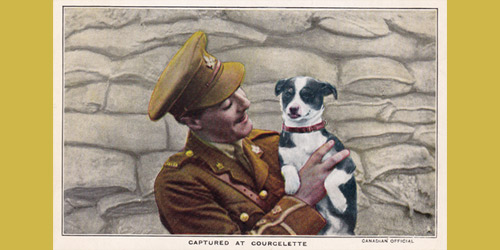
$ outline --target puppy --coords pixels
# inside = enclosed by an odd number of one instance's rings
[[[325,123],[322,119],[322,114],[325,108],[323,104],[324,96],[333,95],[337,100],[337,92],[335,87],[328,83],[319,81],[309,77],[300,76],[281,80],[276,83],[275,90],[276,97],[281,94],[280,103],[282,111],[283,125],[279,143],[279,157],[281,168],[285,181],[285,192],[292,195],[298,190],[300,183],[298,172],[317,148],[330,140],[335,140],[334,148],[324,156],[323,160],[344,149],[344,147],[338,138],[325,129]],[[326,179],[324,185],[328,195],[315,206],[326,220],[327,224],[320,233],[324,235],[353,235],[357,216],[356,195],[356,183],[353,175],[355,168],[352,158],[348,157],[338,164]]]

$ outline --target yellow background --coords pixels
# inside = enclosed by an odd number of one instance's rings
[[[52,0],[35,1],[3,1],[1,9],[1,86],[1,139],[2,143],[1,164],[1,244],[3,249],[52,249]],[[500,153],[496,144],[499,140],[499,116],[500,83],[496,74],[500,74],[499,31],[498,27],[500,10],[488,2],[450,0],[448,4],[448,249],[498,249],[499,216],[498,205],[500,175],[497,157]]]
[[[0,9],[0,21],[1,61],[0,82],[1,132],[0,189],[1,193],[0,248],[5,249],[52,249],[52,1],[43,0],[41,1],[2,1]]]
[[[499,149],[497,143],[499,139],[499,89],[500,59],[498,26],[500,13],[497,4],[492,5],[491,1],[458,1],[449,0],[448,5],[448,243],[449,249],[499,249],[499,196],[500,192]]]

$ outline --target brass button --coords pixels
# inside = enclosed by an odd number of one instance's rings
[[[184,153],[187,157],[190,157],[194,155],[193,151],[189,150]]]
[[[267,198],[268,194],[269,193],[265,190],[262,190],[259,194],[260,199],[265,200]]]
[[[220,170],[224,168],[224,165],[221,163],[217,162],[216,165],[216,167]]]
[[[249,219],[249,215],[247,213],[243,212],[242,214],[241,212],[240,219],[242,222],[247,222]]]
[[[186,156],[188,157],[192,157],[194,155],[193,151],[189,150],[188,149],[185,153]]]

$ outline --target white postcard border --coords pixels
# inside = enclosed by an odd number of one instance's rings
[[[53,2],[53,47],[54,51],[53,88],[53,120],[54,124],[53,133],[54,144],[53,157],[53,231],[54,249],[172,249],[282,249],[432,249],[445,249],[447,237],[447,121],[447,16],[446,1],[324,1],[307,1],[299,0],[277,1],[182,1],[115,1],[61,1]],[[61,132],[63,123],[63,91],[62,87],[63,75],[62,69],[64,53],[63,49],[62,12],[62,6],[106,6],[149,7],[153,6],[230,7],[278,7],[359,8],[438,8],[438,73],[437,152],[437,203],[437,219],[436,236],[429,237],[425,236],[357,236],[353,237],[261,236],[236,236],[142,235],[100,235],[62,236],[62,164],[63,136]],[[236,245],[238,242],[244,242],[243,245]]]

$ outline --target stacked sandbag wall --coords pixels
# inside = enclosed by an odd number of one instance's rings
[[[360,235],[435,235],[436,208],[437,58],[437,11],[433,9],[320,9],[142,8],[64,7],[63,64],[64,79],[63,108],[63,156],[64,234],[168,234],[159,221],[153,193],[153,182],[164,161],[172,154],[182,149],[187,132],[186,127],[180,125],[169,115],[157,122],[150,121],[147,115],[148,102],[157,79],[168,62],[192,33],[202,29],[208,36],[208,52],[222,60],[242,62],[247,68],[243,87],[252,103],[249,112],[256,128],[281,130],[280,102],[274,94],[274,84],[278,79],[301,75],[311,76],[337,86],[338,101],[331,96],[325,98],[327,128],[342,140],[357,164],[356,177],[358,184],[358,219],[356,233]]]

